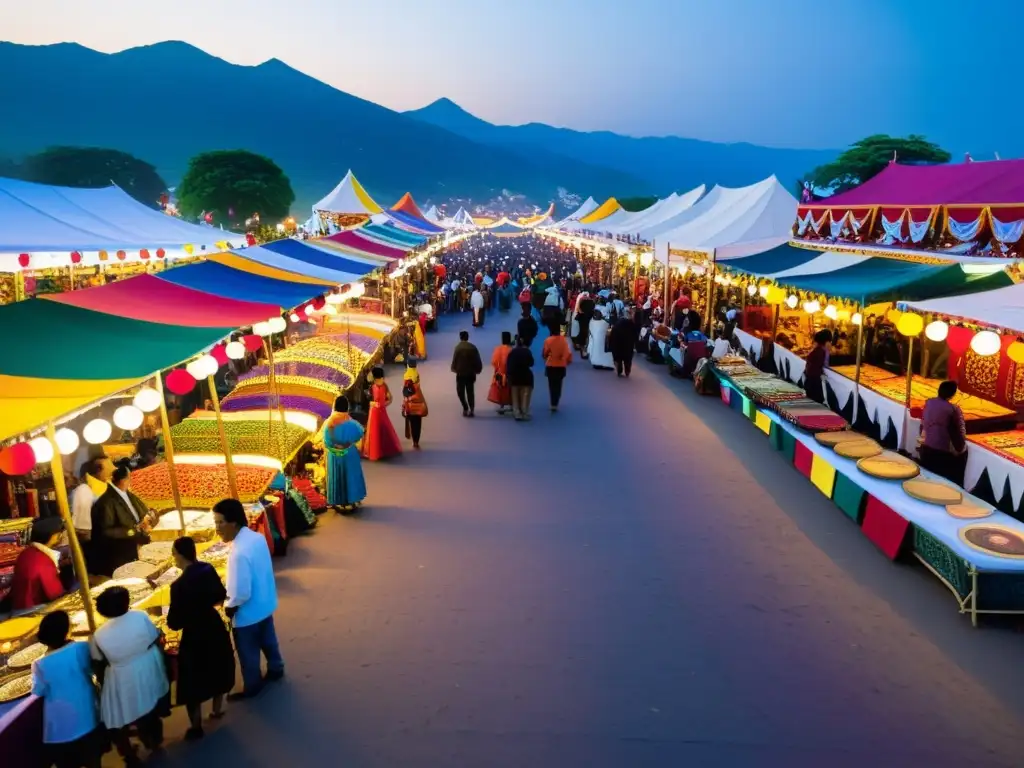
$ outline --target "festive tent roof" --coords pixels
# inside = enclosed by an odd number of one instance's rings
[[[664,223],[675,220],[680,214],[693,208],[703,196],[706,188],[704,184],[681,195],[674,194],[647,209],[636,214],[633,218],[621,225],[618,229],[618,233],[638,236],[642,239],[649,240],[654,236],[648,234]]]
[[[529,232],[531,228],[511,221],[506,217],[504,217],[494,224],[484,229],[485,234],[498,235],[517,235]]]
[[[322,239],[325,244],[334,244],[367,254],[393,259],[403,258],[411,249],[406,247],[397,247],[385,245],[376,241],[369,237],[360,234],[360,230],[346,230]]]
[[[659,233],[655,249],[660,260],[666,261],[669,249],[693,251],[714,252],[721,259],[735,258],[767,251],[788,241],[797,207],[796,199],[773,176],[759,183],[737,190],[723,190],[723,194],[709,205],[702,208],[700,213],[674,229]]]
[[[164,272],[159,275],[161,280],[215,296],[236,299],[275,303],[288,308],[299,305],[334,285],[333,282],[322,281],[318,283],[293,282],[233,268],[228,265],[209,260],[202,263],[189,265]],[[254,263],[241,261],[246,265],[259,266]]]
[[[907,302],[910,308],[922,313],[928,313],[965,319],[985,325],[1009,329],[1024,334],[1024,284],[1015,284],[988,291],[980,292],[969,295]]]
[[[185,245],[192,246],[197,253],[207,249],[212,250],[225,240],[243,238],[211,227],[192,224],[152,209],[140,203],[116,186],[99,189],[85,189],[51,186],[0,178],[0,271],[19,271],[22,267],[16,259],[25,252],[32,257],[30,268],[70,265],[70,253],[75,250],[82,254],[82,264],[99,264],[99,251],[109,251],[111,259],[117,250],[124,250],[129,257],[137,260],[141,249],[164,249],[169,257],[185,256]]]
[[[423,219],[424,215],[419,208],[410,193],[406,192],[399,201],[394,204],[391,208],[392,211],[397,211],[402,212],[419,219]]]
[[[193,327],[240,327],[264,320],[279,313],[282,307],[276,303],[262,303],[215,296],[163,280],[153,275],[143,274],[93,288],[46,295],[43,299],[94,311],[148,322]]]
[[[392,224],[385,219],[386,223],[378,224],[373,221],[357,229],[359,234],[381,244],[394,247],[412,249],[424,244],[428,240],[426,236],[402,229]]]
[[[441,216],[436,205],[432,205],[424,214],[423,217],[428,221],[439,225],[441,220]]]
[[[538,225],[546,219],[553,217],[555,210],[555,205],[553,201],[545,212],[532,216],[522,217],[517,220],[517,223],[521,225],[534,227]]]
[[[452,221],[455,226],[464,227],[475,227],[477,226],[473,218],[464,208],[460,207],[456,214],[452,217]]]
[[[292,253],[281,253],[265,246],[257,246],[238,251],[230,252],[242,262],[248,262],[254,265],[269,267],[312,277],[329,282],[334,285],[352,282],[373,269],[371,265],[361,263],[356,271],[345,271],[344,266],[338,268],[325,266],[320,262],[325,258],[329,259],[338,258],[322,252],[317,255],[316,249],[309,249]],[[239,264],[242,269],[247,268]]]
[[[438,224],[423,218],[416,217],[401,211],[390,211],[386,213],[392,225],[413,233],[421,235],[428,236],[439,234],[443,232],[444,228]]]
[[[935,259],[933,263],[913,262],[880,256],[854,255],[797,248],[787,244],[760,254],[726,261],[721,265],[732,270],[767,278],[797,289],[855,300],[867,304],[884,301],[922,299],[973,293],[1009,285],[1012,281],[1001,267],[951,262]]]
[[[313,206],[313,211],[325,211],[338,214],[360,214],[371,215],[379,213],[383,210],[369,195],[351,171],[349,170],[339,184],[325,197]]]
[[[888,206],[922,207],[926,206],[1024,204],[1024,159],[1016,159],[931,166],[890,164],[878,174],[856,188],[804,207],[845,208]]]
[[[559,222],[559,225],[566,224],[570,222],[577,221],[587,216],[598,208],[598,204],[593,197],[588,197],[576,210],[564,219]]]
[[[590,213],[584,216],[579,219],[580,223],[585,224],[593,224],[609,217],[617,211],[621,209],[620,203],[612,196]]]

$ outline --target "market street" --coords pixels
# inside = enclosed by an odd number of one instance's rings
[[[639,358],[629,381],[577,361],[570,367],[561,412],[549,415],[543,369],[538,367],[532,423],[515,423],[485,403],[491,350],[515,315],[490,315],[485,328],[471,331],[488,368],[477,384],[478,418],[462,419],[449,364],[458,329],[469,326],[469,314],[442,320],[442,331],[428,336],[430,359],[420,367],[430,413],[424,424],[423,450],[383,465],[364,463],[370,496],[363,514],[345,519],[326,512],[314,534],[292,543],[286,558],[276,561],[281,602],[277,618],[288,677],[253,701],[235,705],[199,744],[179,744],[182,717],[176,713],[167,754],[154,765],[423,766],[968,766],[1015,765],[1024,700],[1024,655],[1012,624],[972,629],[945,588],[921,569],[892,564],[826,499],[792,469],[742,416]],[[396,399],[390,414],[401,434],[399,367],[387,374]]]

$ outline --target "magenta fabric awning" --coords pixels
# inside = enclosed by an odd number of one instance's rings
[[[366,253],[391,259],[397,259],[405,257],[409,251],[384,245],[361,235],[355,230],[346,230],[327,237],[322,240]]]
[[[154,323],[193,327],[242,327],[268,319],[280,313],[281,307],[274,304],[254,302],[225,298],[163,280],[155,276],[146,274],[96,287],[42,296],[47,300],[111,315]]]
[[[978,206],[1016,204],[1024,203],[1024,160],[1001,160],[944,165],[922,166],[891,164],[876,176],[858,187],[814,203],[813,208],[849,209],[868,206],[911,208],[942,206],[973,205]]]

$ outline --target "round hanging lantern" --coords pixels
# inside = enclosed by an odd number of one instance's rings
[[[61,455],[69,455],[75,452],[78,448],[80,444],[79,436],[72,430],[68,428],[61,428],[55,432],[55,440],[57,449]]]
[[[45,437],[38,437],[29,441],[29,445],[32,449],[36,463],[45,463],[51,460],[54,452],[52,443]]]
[[[296,323],[300,322],[300,317],[297,313],[293,312],[289,315],[289,319],[292,323]]]
[[[211,354],[203,354],[198,360],[203,370],[204,377],[214,376],[217,372],[220,366],[218,359]]]
[[[857,312],[852,315],[851,320],[852,324],[858,326],[862,325],[863,319],[861,312]]]
[[[250,334],[242,337],[242,342],[246,350],[250,352],[254,352],[262,349],[263,343],[261,337],[255,334]]]
[[[315,309],[322,309],[326,302],[325,297],[321,295],[315,298],[312,303]]]
[[[763,285],[757,290],[761,298],[766,299],[768,298],[771,288],[767,285]]]
[[[958,356],[966,353],[967,349],[971,346],[971,342],[974,334],[970,329],[960,326],[949,326],[947,334],[946,342],[951,354]]]
[[[994,355],[999,352],[1001,345],[1001,341],[999,335],[991,331],[979,331],[971,340],[970,345],[971,349],[979,356],[989,356]]]
[[[184,244],[183,249],[188,255],[192,255],[194,251],[194,246],[190,244]]]
[[[845,322],[850,321],[851,317],[851,312],[847,309],[838,309],[836,319],[841,322]]]
[[[142,424],[144,420],[144,415],[142,411],[133,405],[125,405],[116,409],[113,415],[113,423],[120,429],[128,431],[132,431],[139,428]]]
[[[21,267],[27,267],[30,262],[30,255],[26,253],[23,253],[18,255],[18,262]]]
[[[1007,349],[1007,355],[1011,361],[1018,365],[1024,362],[1024,343],[1018,339],[1010,344]]]
[[[101,444],[110,438],[112,431],[111,424],[106,419],[98,418],[88,422],[83,429],[82,435],[86,442],[93,445]]]
[[[252,246],[256,245],[256,239],[252,233],[246,233],[245,237],[247,246]]]
[[[911,312],[901,314],[896,323],[897,330],[903,335],[907,337],[915,337],[919,335],[924,327],[923,318],[918,314]]]
[[[747,288],[748,295],[752,297],[756,295],[758,290],[757,286],[751,282]]]
[[[79,251],[75,251],[71,253],[70,257],[72,264],[79,264],[82,260],[82,255]]]
[[[123,261],[125,260],[127,255],[125,251],[121,250],[116,251],[116,256],[118,260]]]
[[[157,258],[162,260],[165,256],[165,250],[161,248],[158,248],[155,253]]]
[[[225,348],[225,352],[228,358],[232,360],[239,360],[244,358],[246,354],[246,347],[241,341],[230,341]]]
[[[222,365],[228,364],[229,359],[226,353],[225,344],[218,344],[211,349],[210,354],[215,360],[217,363],[218,368]]]
[[[37,462],[34,451],[28,442],[19,442],[0,450],[0,471],[11,476],[23,475],[31,471]]]
[[[837,320],[838,316],[838,311],[835,305],[830,304],[825,307],[824,312],[825,317],[831,320]]]
[[[109,257],[108,251],[103,250],[98,251],[98,258],[100,262],[104,262],[108,261]]]
[[[189,375],[198,381],[206,378],[205,369],[200,359],[195,359],[186,364],[186,370]]]
[[[253,333],[259,337],[266,337],[272,335],[272,331],[269,322],[264,321],[256,323],[252,326]]]
[[[139,253],[141,259],[146,260],[150,259],[150,254],[148,250],[149,249],[142,249]]]
[[[167,389],[173,393],[179,395],[185,395],[192,391],[196,383],[196,379],[185,370],[180,368],[172,371],[167,375],[166,382]]]
[[[138,391],[133,399],[133,404],[140,410],[145,413],[153,412],[159,408],[161,401],[160,393],[155,389],[151,387],[143,387]]]
[[[939,319],[928,324],[925,328],[925,335],[929,340],[937,342],[945,341],[949,333],[949,327],[947,323]]]
[[[803,303],[803,310],[809,314],[814,314],[820,311],[821,307],[819,302],[815,300]]]
[[[895,308],[891,308],[886,312],[885,316],[887,320],[895,325],[898,323],[900,317],[903,313],[899,310]]]
[[[272,318],[268,321],[268,325],[272,333],[279,333],[285,331],[287,327],[287,323],[283,317],[279,316]]]
[[[796,309],[798,302],[798,297],[794,294],[790,294],[786,300],[787,306],[791,309]]]
[[[776,286],[769,286],[765,297],[767,304],[775,306],[780,305],[785,302],[786,297],[784,291],[780,288]]]

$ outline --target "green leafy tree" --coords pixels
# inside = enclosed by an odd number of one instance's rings
[[[618,199],[620,206],[628,212],[638,212],[646,209],[657,202],[659,198],[655,196],[645,196],[639,197],[622,198]]]
[[[273,161],[266,157],[244,150],[226,150],[203,153],[191,159],[187,172],[176,190],[180,209],[185,217],[192,218],[204,212],[212,213],[216,222],[227,224],[242,224],[257,212],[264,223],[272,223],[286,216],[295,198],[289,179]]]
[[[817,189],[830,190],[833,194],[845,191],[865,182],[879,173],[896,157],[897,162],[908,164],[936,164],[948,162],[951,158],[950,153],[919,135],[911,135],[905,138],[895,137],[883,134],[870,136],[855,143],[834,161],[814,169],[807,180]]]
[[[88,188],[100,188],[115,184],[139,202],[154,208],[159,205],[160,197],[167,191],[167,185],[152,165],[127,153],[112,149],[91,147],[57,146],[27,157],[18,169],[18,176],[24,180],[51,185]]]

